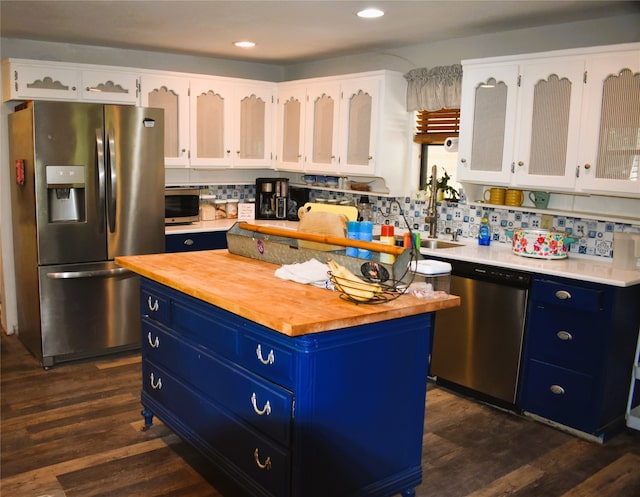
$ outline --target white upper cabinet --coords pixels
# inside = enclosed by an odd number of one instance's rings
[[[555,190],[564,190],[571,191],[575,186],[580,120],[584,73],[584,60],[580,58],[561,58],[547,61],[543,60],[531,63],[520,64],[520,86],[519,90],[515,141],[511,184],[524,188],[543,188],[553,185]]]
[[[511,166],[514,148],[515,121],[518,74],[518,65],[514,63],[472,66],[464,66],[460,113],[461,129],[459,139],[457,181],[478,182],[499,185],[508,185],[511,180]]]
[[[412,115],[406,109],[406,81],[401,74],[387,70],[336,77],[318,78],[278,84],[276,168],[288,171],[325,174],[343,176],[382,177],[390,193],[405,195],[418,188],[419,171],[411,171],[413,163],[410,157],[412,150]]]
[[[138,80],[138,73],[114,67],[80,64],[70,64],[42,61],[34,61],[19,59],[5,59],[3,63],[3,101],[34,99],[107,103],[136,105],[140,101],[137,90]]]
[[[308,172],[337,173],[338,151],[340,100],[340,83],[323,82],[307,85],[307,102],[304,162],[304,170]]]
[[[277,121],[276,125],[277,133],[275,152],[276,167],[293,171],[304,171],[305,122],[306,110],[306,85],[282,83],[278,86],[277,109]]]
[[[636,49],[615,54],[594,55],[587,60],[587,76],[579,152],[579,172],[578,185],[582,191],[640,196],[640,49]]]
[[[375,173],[376,158],[374,154],[378,137],[378,122],[380,107],[379,103],[381,82],[379,78],[363,78],[344,82],[341,86],[341,103],[340,124],[341,136],[338,167],[339,174],[346,175],[352,174],[361,175],[370,175]]]
[[[3,64],[4,82],[3,81],[4,100],[38,99],[57,100],[77,100],[79,95],[79,72],[74,68],[51,65],[32,64],[6,60]]]
[[[231,140],[227,150],[231,160],[230,165],[234,167],[251,168],[272,168],[273,125],[275,100],[275,84],[254,82],[234,83],[234,97],[232,101],[231,116]]]
[[[220,167],[257,168],[270,168],[272,164],[272,126],[275,84],[241,80],[235,81],[224,78],[191,79],[190,115],[191,119],[191,163],[192,167],[216,168]]]
[[[81,96],[83,100],[90,101],[110,103],[129,104],[135,105],[139,102],[138,91],[138,83],[139,75],[135,73],[119,72],[99,70],[83,70],[81,73]]]
[[[628,196],[640,196],[638,163],[640,159],[640,43],[553,52],[515,57],[505,57],[463,62],[463,75],[460,140],[457,181],[488,185],[513,186],[526,189],[542,189],[558,192],[581,192]]]
[[[140,82],[141,102],[143,107],[164,108],[165,167],[186,167],[190,166],[189,103],[189,79],[175,76],[143,74]]]

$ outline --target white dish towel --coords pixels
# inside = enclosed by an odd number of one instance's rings
[[[328,277],[329,266],[314,258],[305,262],[286,265],[282,266],[275,271],[275,276],[282,279],[295,281],[299,283],[308,284],[325,287]]]

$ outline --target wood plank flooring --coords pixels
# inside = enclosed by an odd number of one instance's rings
[[[1,375],[1,423],[0,496],[10,497],[248,497],[159,421],[148,431],[140,431],[143,425],[139,401],[140,379],[140,356],[135,353],[59,365],[48,371],[43,370],[17,339],[0,332],[2,336]],[[583,440],[542,424],[465,399],[439,387],[430,385],[427,398],[423,452],[423,482],[416,490],[419,497],[640,497],[640,432],[628,430],[603,445]]]

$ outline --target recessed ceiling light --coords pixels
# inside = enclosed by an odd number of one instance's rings
[[[357,13],[358,16],[364,18],[376,18],[380,17],[384,15],[384,13],[382,10],[375,8],[368,8],[363,10],[362,10]]]
[[[256,45],[254,42],[248,41],[236,41],[238,42],[234,42],[234,44],[236,47],[243,48],[251,48],[255,46]]]

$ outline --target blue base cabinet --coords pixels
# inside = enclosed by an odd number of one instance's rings
[[[247,490],[249,495],[260,497],[388,497],[399,494],[411,497],[422,478],[421,457],[428,360],[430,349],[433,314],[425,314],[337,330],[290,337],[141,277],[143,385],[142,400],[145,425],[150,428],[155,415]]]
[[[210,231],[206,232],[182,233],[165,234],[165,252],[170,253],[190,251],[223,249],[227,249],[226,231]]]
[[[537,276],[534,280],[530,297],[520,389],[520,404],[524,411],[603,440],[623,428],[634,353],[634,346],[640,323],[640,286],[622,288],[568,279]]]

